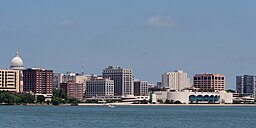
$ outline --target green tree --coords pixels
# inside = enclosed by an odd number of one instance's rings
[[[1,92],[0,95],[0,103],[8,104],[9,105],[13,105],[19,103],[20,103],[21,100],[20,97],[16,96],[14,93],[8,92]]]
[[[166,99],[164,103],[167,104],[173,104],[173,100],[169,101],[171,100]]]
[[[141,104],[148,104],[149,102],[145,99],[144,98],[141,102]]]
[[[174,104],[183,104],[179,101],[175,101]]]
[[[36,102],[41,103],[43,103],[45,101],[45,97],[42,95],[38,95],[36,98]]]
[[[72,98],[68,98],[68,103],[69,103],[73,106],[77,106],[79,102],[79,100],[75,98],[71,97]]]
[[[52,101],[51,101],[53,105],[58,105],[64,103],[64,101],[63,103],[64,99],[57,97],[53,97]]]
[[[46,101],[47,105],[50,105],[51,101],[48,100]]]
[[[33,95],[29,93],[24,93],[26,94],[22,94],[20,95],[21,101],[21,103],[25,103],[26,104],[30,103],[34,103],[35,99]]]
[[[236,91],[231,89],[227,89],[229,90],[226,90],[226,92],[231,93],[235,93]]]
[[[163,104],[163,100],[162,99],[158,99],[157,101],[159,104]]]
[[[53,89],[53,97],[57,97],[67,100],[68,98],[68,97],[64,89]]]

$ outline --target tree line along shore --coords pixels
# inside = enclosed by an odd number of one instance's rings
[[[44,96],[42,95],[35,96],[30,93],[17,93],[5,91],[0,91],[0,105],[50,105],[57,105],[68,106],[66,105],[76,106],[80,105],[81,106],[100,106],[105,105],[99,100],[90,100],[82,101],[72,97],[68,97],[64,90],[62,89],[53,89],[53,96],[51,100],[46,100]],[[183,104],[180,102],[176,102],[168,100],[163,101],[161,100],[156,101],[159,103],[155,104],[149,104],[149,101],[145,100],[141,102],[138,104],[129,104],[110,100],[106,100],[104,104],[111,104],[123,106],[256,106],[255,102],[250,104],[232,103],[234,104]]]

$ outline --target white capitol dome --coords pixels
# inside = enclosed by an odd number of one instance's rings
[[[16,53],[15,57],[11,60],[11,64],[10,69],[18,70],[22,70],[25,69],[23,63],[22,59],[19,57],[18,51],[16,51]]]

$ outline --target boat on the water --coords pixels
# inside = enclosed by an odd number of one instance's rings
[[[111,108],[115,108],[115,106],[110,104],[108,104],[108,107]]]

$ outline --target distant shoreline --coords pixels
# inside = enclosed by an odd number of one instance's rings
[[[110,105],[115,106],[153,106],[151,107],[158,106],[193,106],[197,107],[195,106],[202,107],[200,106],[205,107],[241,107],[239,106],[244,107],[256,107],[256,104],[134,104],[118,103],[111,103],[103,104],[83,103],[79,103],[78,106],[106,106]],[[0,106],[72,106],[71,104],[67,104],[53,105],[41,104],[37,104],[15,105],[0,104]]]
[[[256,108],[256,104],[126,104],[124,103],[120,104],[116,103],[102,104],[87,104],[81,103],[77,105],[82,106],[106,106],[110,104],[114,106],[210,106],[208,107],[214,106],[212,107],[217,106],[232,106],[230,107],[235,106],[255,106]]]

